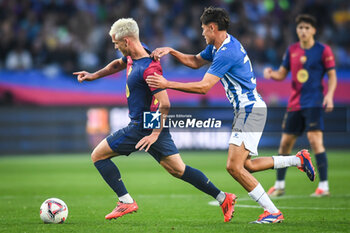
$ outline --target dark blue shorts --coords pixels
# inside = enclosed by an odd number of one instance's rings
[[[136,151],[135,146],[144,136],[150,135],[152,131],[143,129],[141,124],[135,123],[130,123],[128,126],[117,131],[107,137],[107,141],[112,150],[116,152],[121,155],[128,155],[133,152]],[[160,163],[161,158],[165,156],[173,155],[179,153],[173,141],[168,129],[163,129],[158,138],[156,142],[149,147],[148,153],[152,155]]]
[[[308,109],[303,109],[299,111],[286,112],[284,118],[282,125],[282,128],[284,133],[293,134],[300,136],[304,131],[309,132],[307,131],[319,130],[323,131],[324,129],[323,110],[322,108],[306,108]]]

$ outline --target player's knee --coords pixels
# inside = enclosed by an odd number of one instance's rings
[[[183,176],[184,172],[183,170],[179,169],[167,169],[168,172],[173,176],[177,178],[181,178]]]
[[[93,163],[97,162],[99,160],[97,155],[94,150],[91,154],[91,159]]]
[[[100,160],[104,159],[105,158],[98,153],[97,152],[95,149],[91,154],[91,159],[93,163],[94,163]]]
[[[254,166],[250,161],[249,163],[245,163],[244,168],[250,172],[251,173],[255,172],[256,170]]]
[[[309,142],[312,149],[313,147],[313,149],[318,147],[318,145],[317,141],[313,139],[309,139]]]
[[[288,152],[291,146],[291,142],[290,142],[286,140],[284,141],[282,141],[279,148],[279,153],[284,154],[288,153],[287,150]]]
[[[310,141],[310,145],[312,149],[314,152],[315,153],[317,154],[321,152],[325,151],[325,149],[323,143],[318,141]]]
[[[311,147],[314,152],[317,153],[319,151],[324,151],[324,147],[323,142],[321,137],[321,139],[317,137],[312,136],[308,136],[308,139]]]
[[[228,162],[226,166],[226,169],[230,175],[231,174],[233,177],[237,177],[240,173],[242,168],[238,166],[236,165],[238,164]]]

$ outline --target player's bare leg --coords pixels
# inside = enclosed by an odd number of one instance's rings
[[[244,166],[245,162],[248,158],[249,152],[245,147],[243,143],[239,146],[230,143],[228,154],[227,165],[226,169],[234,179],[240,183],[248,192],[249,196],[258,203],[264,210],[264,212],[255,223],[262,223],[260,222],[269,223],[275,223],[280,222],[284,219],[282,214],[276,207],[270,199],[259,182],[256,179]]]
[[[249,171],[245,169],[244,165],[248,157],[249,153],[249,151],[245,149],[243,142],[241,146],[237,146],[232,144],[229,145],[228,157],[227,162],[226,169],[232,177],[236,180],[249,192],[255,188],[258,184],[259,183],[255,178],[255,177],[251,175]]]
[[[245,169],[246,169],[251,173],[252,173],[265,170],[270,169],[274,167],[274,161],[272,157],[263,157],[251,159],[251,155],[250,157],[249,155],[244,164]]]
[[[224,216],[224,221],[227,222],[231,220],[233,216],[234,210],[234,205],[236,201],[236,195],[229,193],[225,193],[216,188],[214,184],[200,171],[187,165],[183,162],[181,156],[178,154],[169,156],[163,157],[159,163],[172,175],[177,178],[179,178],[189,183],[201,191],[211,196],[217,200],[220,204],[222,208]]]
[[[113,151],[112,150],[108,144],[106,139],[103,139],[95,148],[91,154],[91,158],[94,163],[100,160],[111,158],[117,156],[119,154]]]
[[[317,164],[320,181],[317,188],[315,192],[311,194],[311,196],[316,197],[330,196],[328,180],[328,163],[324,145],[323,142],[323,132],[320,130],[315,130],[313,131],[308,131],[307,134],[308,139],[311,147],[315,155],[316,160]]]
[[[186,166],[181,157],[179,154],[174,154],[176,155],[167,156],[162,158],[160,162],[161,165],[173,176],[177,178],[181,178],[183,176]]]
[[[315,176],[315,172],[312,164],[311,159],[307,150],[300,150],[296,155],[284,156],[261,157],[259,158],[252,159],[249,155],[244,164],[245,169],[252,173],[254,172],[261,171],[273,168],[275,169],[284,168],[292,166],[298,167],[301,171],[305,172],[310,180],[314,181]]]

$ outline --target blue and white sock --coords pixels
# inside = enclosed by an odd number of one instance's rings
[[[287,170],[287,168],[278,168],[280,169],[275,169],[277,170],[276,174],[277,176],[277,180],[275,181],[284,181],[285,179],[286,174]],[[289,154],[279,154],[279,156],[289,156]],[[277,188],[276,185],[275,188]]]
[[[270,213],[278,213],[279,210],[278,210],[269,197],[263,188],[260,183],[252,190],[252,191],[247,194],[260,205],[263,209],[268,211]]]

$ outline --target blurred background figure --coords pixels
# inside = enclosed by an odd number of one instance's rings
[[[95,148],[101,140],[105,138],[109,133],[110,132],[109,121],[109,113],[108,109],[104,108],[90,108],[87,112],[87,118],[86,131],[88,135],[89,145],[91,149]]]
[[[89,148],[86,132],[89,108],[106,107],[109,113],[108,119],[111,130],[116,124],[120,128],[127,113],[123,108],[120,115],[118,109],[126,106],[124,73],[112,75],[104,80],[97,80],[92,86],[89,82],[78,86],[71,74],[75,70],[95,71],[122,55],[113,49],[113,45],[107,35],[111,24],[118,19],[131,17],[136,20],[140,28],[140,39],[151,51],[158,47],[169,46],[189,54],[195,54],[205,47],[205,41],[202,37],[199,18],[204,8],[209,6],[222,7],[228,11],[231,23],[228,32],[236,36],[247,51],[252,62],[260,93],[270,109],[262,146],[277,147],[281,130],[281,122],[291,89],[290,82],[275,82],[263,79],[263,69],[268,66],[277,69],[287,46],[297,40],[294,19],[298,14],[303,13],[314,15],[318,21],[315,39],[330,46],[334,53],[339,84],[334,97],[335,111],[327,116],[334,124],[325,129],[346,134],[332,137],[326,141],[334,146],[343,146],[348,132],[346,124],[346,106],[350,106],[350,44],[350,0],[313,0],[303,1],[281,0],[205,0],[201,1],[189,0],[131,0],[127,1],[115,0],[18,0],[0,1],[0,101],[2,105],[23,106],[39,106],[52,107],[49,112],[46,108],[23,108],[1,109],[6,117],[0,119],[4,136],[9,132],[16,132],[13,137],[5,137],[0,140],[1,153],[14,153],[13,148],[20,151],[81,151]],[[187,98],[179,92],[168,91],[173,106],[183,106],[207,108],[220,106],[229,109],[224,90],[219,86],[214,86],[206,99],[199,95]],[[195,70],[182,66],[169,55],[161,60],[165,75],[168,79],[176,81],[199,81],[208,68]],[[227,145],[220,140],[203,141],[189,132],[187,136],[182,134],[175,140],[179,148],[207,148],[224,149]],[[34,127],[39,118],[48,126],[47,130],[40,131]],[[8,121],[17,121],[11,127]],[[345,106],[339,116],[340,106]],[[340,123],[332,113],[341,118]],[[16,124],[22,119],[24,124]],[[226,119],[228,128],[230,119]],[[19,119],[20,115],[27,118]]]
[[[276,0],[226,0],[196,1],[174,0],[170,1],[158,0],[132,0],[128,1],[102,0],[81,0],[77,1],[69,0],[58,1],[14,0],[14,1],[0,1],[0,54],[0,60],[3,65],[8,57],[11,70],[19,62],[13,61],[25,58],[24,68],[40,68],[53,64],[59,64],[62,70],[69,73],[74,69],[88,69],[93,70],[115,57],[113,50],[109,49],[111,45],[104,35],[108,32],[108,26],[118,18],[127,17],[134,17],[143,29],[140,37],[152,50],[166,44],[176,49],[193,53],[199,51],[204,45],[198,25],[198,18],[204,6],[212,5],[222,7],[229,11],[232,24],[229,31],[236,36],[242,42],[254,63],[258,73],[262,71],[264,65],[268,64],[278,66],[285,48],[297,38],[294,32],[293,18],[299,13],[311,13],[319,20],[317,39],[331,45],[336,55],[340,67],[349,68],[349,46],[347,42],[350,41],[350,2],[345,0],[333,1],[316,0],[306,1]],[[176,61],[165,61],[174,68],[179,66]],[[15,56],[13,51],[21,51],[22,56]]]
[[[13,49],[15,50],[9,51],[9,52],[6,58],[5,64],[5,68],[9,70],[26,70],[31,69],[33,64],[31,55],[28,51],[24,49],[24,45],[21,43],[20,43]]]

